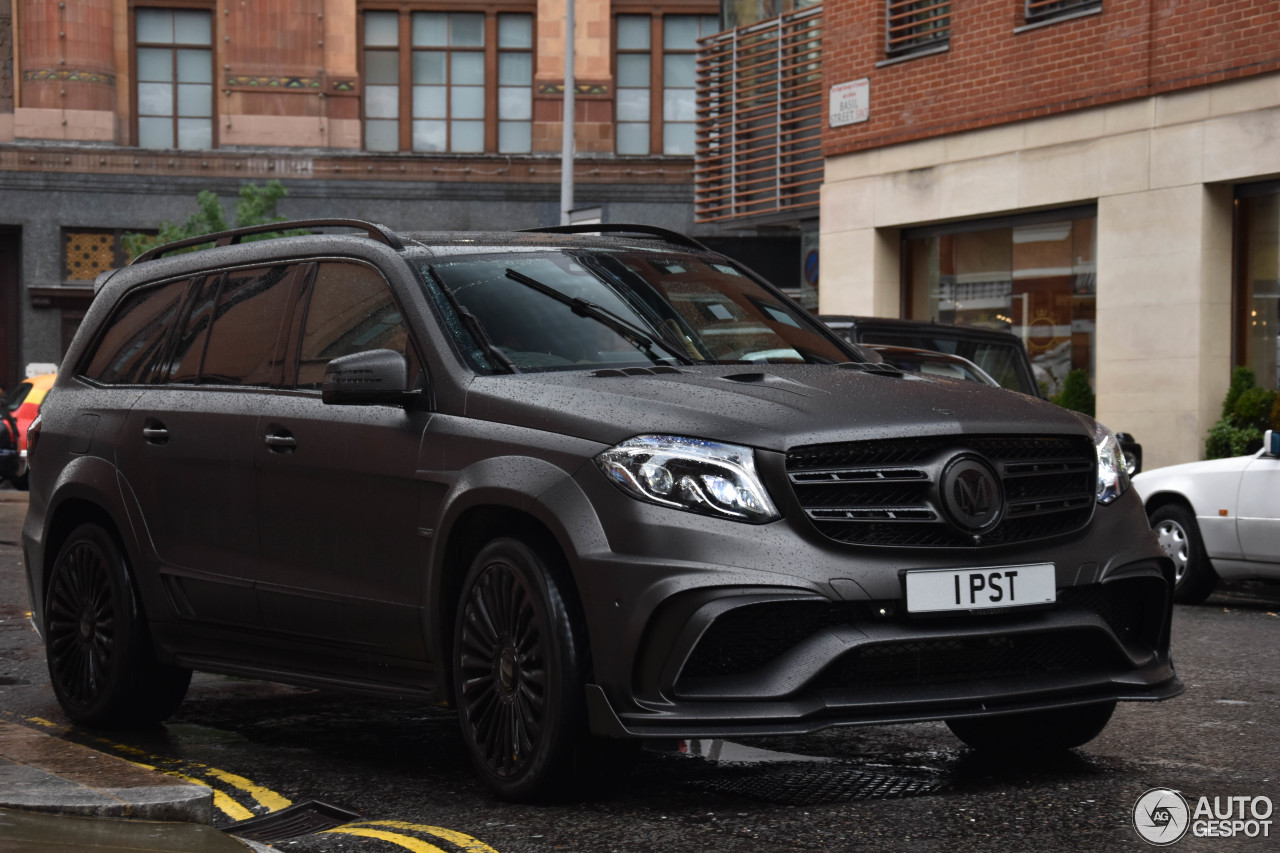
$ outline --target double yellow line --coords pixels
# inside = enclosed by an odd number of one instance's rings
[[[325,830],[325,833],[339,834],[377,839],[397,845],[415,853],[446,853],[440,847],[418,837],[376,828],[384,827],[422,833],[448,842],[466,853],[499,853],[495,849],[468,835],[444,828],[401,821],[386,820],[382,821],[365,821]]]
[[[291,800],[242,776],[198,762],[155,756],[137,747],[94,736],[93,741],[132,764],[212,789],[213,805],[227,817],[236,822],[281,810],[293,804]],[[321,832],[374,839],[388,842],[415,853],[447,853],[444,849],[418,836],[388,830],[403,830],[446,842],[465,853],[499,853],[494,848],[466,834],[441,827],[391,820],[373,820],[351,823]],[[63,736],[74,734],[71,730],[43,718],[27,717],[20,721],[56,731]],[[225,791],[200,776],[213,780],[252,800],[253,811]],[[0,715],[14,717],[0,710]]]

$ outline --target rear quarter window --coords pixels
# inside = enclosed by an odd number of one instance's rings
[[[182,303],[187,287],[187,280],[182,280],[137,290],[124,297],[106,324],[82,373],[86,378],[106,384],[132,384],[145,383],[163,356],[166,335]]]

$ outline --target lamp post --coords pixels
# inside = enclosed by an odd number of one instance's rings
[[[575,0],[566,0],[566,31],[564,57],[564,81],[562,137],[561,172],[560,225],[570,225],[570,213],[574,205],[574,180],[575,112]]]

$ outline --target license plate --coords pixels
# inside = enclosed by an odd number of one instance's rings
[[[1054,563],[978,568],[907,571],[906,576],[906,600],[908,612],[919,613],[984,609],[1051,603],[1056,600],[1056,576]]]

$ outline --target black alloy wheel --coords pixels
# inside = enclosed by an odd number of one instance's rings
[[[120,603],[113,591],[106,556],[92,541],[81,539],[61,554],[50,588],[46,613],[50,667],[60,694],[74,706],[89,705],[104,690],[116,664],[117,612]]]
[[[181,702],[189,683],[191,671],[156,663],[118,545],[105,529],[95,524],[83,524],[71,533],[61,548],[51,574],[44,614],[47,661],[55,694],[68,716],[77,723],[104,726],[147,725],[169,717]]]
[[[474,764],[490,788],[501,797],[516,800],[540,800],[569,794],[587,742],[585,732],[583,636],[544,557],[535,549],[517,539],[503,538],[492,541],[475,558],[464,582],[454,640],[455,697],[464,738]]]

